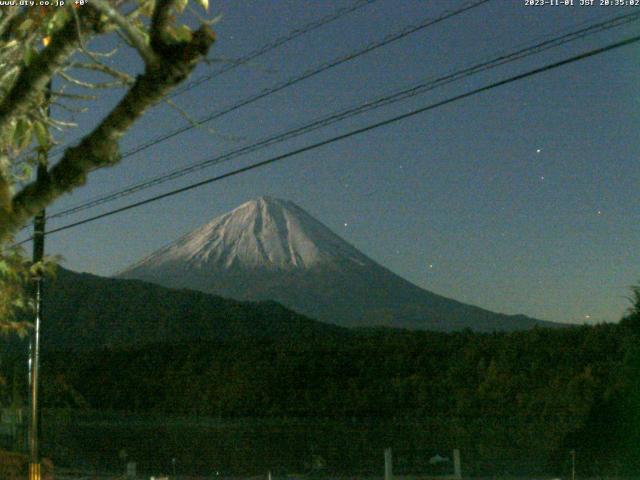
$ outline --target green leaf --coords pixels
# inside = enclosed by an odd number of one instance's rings
[[[47,24],[46,31],[47,35],[50,35],[60,29],[64,25],[67,20],[70,12],[66,8],[62,8],[57,10],[55,14],[53,15]]]
[[[17,123],[15,119],[12,119],[9,123],[4,131],[0,132],[0,136],[2,140],[2,145],[5,146],[13,144]]]
[[[16,179],[19,181],[28,181],[31,177],[32,179],[33,171],[33,166],[26,163],[24,163],[19,166],[17,170]]]
[[[175,4],[175,6],[176,10],[180,13],[184,12],[185,9],[188,3],[188,0],[177,0]]]
[[[26,148],[30,144],[32,136],[32,124],[26,118],[22,118],[17,121],[17,123],[13,138],[13,143],[15,147],[19,150]]]
[[[4,154],[0,154],[0,172],[4,172],[9,171],[10,167],[11,167],[12,163],[8,156]]]
[[[37,56],[38,52],[34,49],[32,45],[28,44],[26,45],[25,45],[23,57],[23,61],[26,66],[30,65],[34,58]]]
[[[152,15],[155,7],[155,0],[143,0],[140,5],[140,10],[141,8],[142,15],[149,17]]]
[[[177,28],[168,28],[168,32],[174,40],[187,42],[191,41],[192,37],[192,31],[187,25],[181,25]]]
[[[23,35],[32,30],[33,24],[34,26],[34,21],[30,18],[28,18],[22,22],[18,27],[18,31],[23,34]]]
[[[209,1],[207,0],[196,0],[196,1],[204,10],[208,11],[209,7]]]
[[[149,33],[145,28],[139,27],[138,30],[139,34],[144,38],[146,43],[149,44],[150,42],[150,37]]]
[[[43,122],[38,121],[34,123],[33,127],[34,127],[36,138],[39,144],[43,149],[47,149],[50,144],[49,133],[47,128]]]

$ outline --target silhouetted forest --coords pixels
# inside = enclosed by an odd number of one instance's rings
[[[45,408],[64,413],[65,422],[43,422],[55,448],[65,448],[70,461],[88,457],[87,445],[97,447],[96,459],[104,459],[118,451],[116,437],[140,446],[154,431],[142,428],[139,440],[117,415],[130,415],[161,419],[188,418],[190,422],[172,433],[172,442],[187,451],[203,450],[194,438],[206,438],[207,456],[238,471],[254,473],[288,457],[291,469],[314,451],[344,473],[356,471],[363,462],[379,469],[380,453],[386,446],[403,449],[461,449],[467,474],[567,474],[570,451],[575,450],[582,474],[640,474],[640,460],[635,453],[640,442],[640,290],[636,289],[634,310],[618,324],[533,329],[528,331],[485,333],[470,332],[442,333],[379,328],[350,330],[315,322],[269,302],[258,304],[234,302],[187,291],[172,292],[154,297],[135,295],[137,289],[155,295],[157,287],[139,282],[113,281],[106,291],[155,303],[152,310],[139,304],[120,310],[68,310],[80,301],[50,307],[48,319],[64,319],[50,327],[42,358],[42,400]],[[26,345],[15,342],[3,352],[1,393],[5,405],[26,392]],[[108,435],[102,433],[91,419],[114,414]],[[221,422],[209,430],[196,433],[196,419]],[[141,457],[153,458],[163,440],[159,438]],[[84,337],[103,328],[105,334],[83,345]],[[91,426],[80,433],[82,421]],[[235,434],[251,441],[235,441]]]
[[[348,337],[328,336],[309,343],[247,338],[224,342],[210,341],[76,352],[46,352],[43,359],[44,406],[78,410],[197,416],[227,419],[325,419],[330,422],[345,420],[354,422],[385,421],[431,425],[430,443],[463,449],[469,470],[483,474],[499,465],[504,472],[530,472],[532,463],[539,470],[558,473],[567,469],[568,452],[576,450],[583,472],[617,474],[638,472],[640,465],[635,453],[640,437],[640,323],[636,312],[617,324],[490,334],[412,332],[387,329],[360,330]]]

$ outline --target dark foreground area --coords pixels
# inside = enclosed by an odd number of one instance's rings
[[[381,477],[384,472],[384,449],[392,446],[395,474],[400,475],[444,475],[453,473],[452,450],[459,445],[465,445],[461,452],[463,475],[468,476],[570,476],[571,459],[568,451],[557,450],[557,456],[549,456],[544,442],[551,440],[543,422],[529,419],[512,419],[507,427],[498,419],[469,420],[436,418],[415,420],[353,419],[248,419],[220,420],[211,418],[126,415],[58,412],[47,412],[44,418],[44,449],[55,461],[59,468],[67,467],[87,472],[123,472],[127,462],[136,461],[138,473],[146,476],[172,473],[174,468],[177,474],[192,475],[247,476],[296,474],[319,477],[336,476]],[[514,442],[514,432],[526,430],[537,439],[535,446]],[[438,464],[432,461],[439,456],[443,459]],[[582,458],[584,474],[587,458]]]
[[[316,329],[308,336],[308,322],[289,323],[284,316],[277,323],[288,335],[251,336],[249,328],[224,339],[179,341],[139,345],[104,345],[98,348],[46,350],[42,354],[43,450],[57,466],[119,472],[129,460],[137,462],[140,471],[150,475],[173,471],[206,476],[213,471],[236,476],[264,475],[270,472],[371,476],[383,471],[383,449],[391,447],[396,454],[396,469],[418,474],[438,468],[449,469],[452,449],[460,449],[464,476],[570,477],[574,455],[577,475],[583,477],[640,475],[640,408],[640,311],[637,307],[619,324],[496,333],[442,333],[376,329],[341,331]],[[0,387],[4,405],[24,405],[26,353],[16,344],[4,352],[1,367],[6,382]],[[444,462],[430,462],[435,456],[448,457]]]

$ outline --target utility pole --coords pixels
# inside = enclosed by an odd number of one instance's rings
[[[576,454],[575,450],[571,450],[570,452],[572,460],[572,480],[575,480],[575,476],[576,470],[575,466],[576,458]]]
[[[393,475],[393,459],[392,450],[390,446],[384,450],[385,469],[384,472],[384,480],[393,480],[394,476]]]
[[[39,405],[38,401],[39,385],[40,345],[41,324],[42,314],[43,276],[41,271],[34,279],[34,292],[35,312],[34,327],[31,337],[29,352],[30,380],[30,418],[28,439],[29,451],[29,465],[28,480],[41,480],[41,468],[39,450]],[[36,214],[34,221],[33,246],[33,255],[32,259],[34,264],[42,261],[44,257],[45,227],[45,209]],[[48,149],[42,148],[38,154],[37,181],[43,181],[47,175],[48,161]],[[45,100],[47,104],[47,118],[50,113],[51,82],[49,82],[45,91]]]
[[[31,338],[30,347],[30,419],[28,440],[29,446],[29,480],[40,480],[39,438],[39,412],[38,397],[40,353],[40,329],[42,313],[42,275],[38,274],[34,281],[35,312],[34,327]],[[44,241],[45,213],[43,209],[34,219],[33,252],[33,263],[42,262],[44,251]],[[46,170],[45,166],[39,163],[37,176],[39,179],[42,170]]]

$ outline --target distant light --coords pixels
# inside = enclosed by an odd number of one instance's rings
[[[537,154],[541,153],[541,149],[537,148],[539,149],[536,149],[536,152]]]
[[[540,180],[543,181],[545,180],[545,177],[544,176],[540,176]]]
[[[429,268],[432,269],[433,268],[433,264],[429,264]]]
[[[599,209],[597,212],[597,215],[601,215],[602,213],[601,209],[600,211]]]
[[[348,225],[348,223],[344,223],[344,226],[347,227]]]
[[[584,317],[585,319],[589,319],[592,317],[589,315],[585,315]]]

